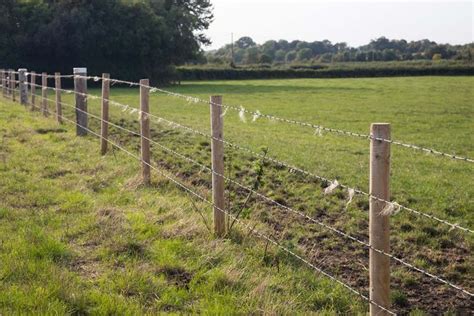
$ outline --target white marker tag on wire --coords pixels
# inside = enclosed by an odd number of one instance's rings
[[[315,130],[315,135],[322,137],[323,136],[321,127],[317,127]]]
[[[389,202],[380,213],[380,215],[387,216],[394,215],[398,213],[400,211],[401,207],[397,202]]]
[[[228,108],[225,108],[223,114],[222,112],[221,117],[224,117],[226,115]]]
[[[252,122],[255,122],[261,115],[260,111],[259,110],[255,110],[257,111],[253,114]]]
[[[101,79],[97,76],[95,76],[94,79],[95,82],[97,82]]]
[[[449,231],[453,231],[455,229],[459,227],[459,223],[454,223],[450,229],[449,230]]]
[[[241,105],[239,113],[239,119],[244,123],[246,123],[245,110]]]
[[[334,180],[329,186],[324,189],[324,194],[329,195],[327,194],[331,194],[339,185],[339,182],[336,180]]]
[[[355,190],[353,188],[349,188],[348,191],[348,203],[347,201],[346,206],[348,206],[352,201],[355,194]]]

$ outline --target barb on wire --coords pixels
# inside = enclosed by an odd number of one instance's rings
[[[427,271],[413,265],[391,254],[373,247],[370,244],[342,231],[313,218],[302,212],[282,204],[251,188],[222,174],[218,173],[208,166],[167,147],[157,142],[150,138],[143,136],[139,133],[118,125],[109,121],[104,120],[100,117],[82,110],[80,109],[75,109],[98,120],[125,131],[131,134],[143,137],[151,143],[158,146],[165,151],[191,163],[234,184],[245,190],[254,194],[266,201],[275,205],[282,209],[289,211],[324,228],[333,232],[342,237],[357,243],[371,250],[386,256],[403,265],[409,268],[425,275],[439,282],[449,286],[472,297],[474,294],[446,280]],[[62,104],[73,108],[73,106],[68,104],[62,103]],[[333,190],[338,184],[333,183],[334,187]]]
[[[110,140],[101,136],[101,135],[86,127],[82,127],[92,134],[108,142],[113,146],[117,148],[134,158],[147,165],[188,193],[222,212],[226,214],[238,223],[244,227],[256,236],[273,244],[290,255],[296,258],[317,272],[323,275],[342,286],[371,304],[383,310],[392,315],[397,315],[394,312],[380,305],[356,289],[345,283],[336,277],[323,270],[312,263],[295,252],[287,248],[277,241],[262,233],[258,230],[240,219],[236,218],[232,213],[220,208],[210,201],[198,193],[194,191],[162,170],[151,164],[143,160],[139,156]],[[77,123],[62,115],[63,119],[77,125]],[[48,110],[47,110],[50,114],[52,113]]]

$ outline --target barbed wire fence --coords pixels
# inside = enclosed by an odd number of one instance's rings
[[[75,124],[78,137],[90,134],[98,137],[101,143],[101,154],[107,153],[107,144],[122,151],[140,162],[142,166],[142,175],[144,183],[149,183],[151,169],[156,171],[195,198],[210,205],[214,211],[214,229],[216,237],[225,237],[227,232],[226,217],[240,224],[256,236],[272,244],[365,300],[369,303],[371,315],[396,314],[391,308],[389,295],[390,289],[390,260],[432,279],[461,293],[468,299],[472,299],[474,295],[471,291],[391,253],[389,245],[389,227],[388,218],[401,210],[426,218],[469,235],[473,234],[474,230],[390,200],[389,191],[390,145],[395,145],[462,162],[473,163],[474,159],[390,139],[390,124],[372,124],[372,134],[367,135],[313,124],[248,110],[243,107],[223,104],[221,97],[211,97],[210,101],[170,91],[149,85],[147,79],[138,83],[117,79],[111,79],[109,74],[98,76],[88,76],[85,68],[75,68],[72,75],[51,74],[41,73],[42,85],[36,84],[36,73],[21,69],[17,72],[0,70],[2,95],[17,101],[17,91],[21,104],[40,110],[45,116],[54,115],[58,123],[66,122]],[[369,139],[371,148],[371,188],[370,193],[327,178],[275,158],[254,151],[244,146],[223,139],[223,116],[228,109],[238,112],[240,117],[249,114],[255,119],[261,117],[277,122],[297,125],[313,129],[318,133],[322,131],[344,136]],[[368,296],[315,265],[294,251],[284,246],[276,239],[257,230],[248,222],[244,221],[224,208],[224,181],[231,183],[283,211],[292,213],[306,221],[317,225],[342,239],[357,243],[369,251],[370,269],[369,273],[370,287]],[[229,146],[260,159],[264,159],[302,175],[321,180],[328,184],[324,193],[329,193],[338,187],[347,190],[350,202],[355,194],[367,197],[370,203],[369,222],[369,242],[363,240],[312,217],[299,210],[283,204],[252,188],[223,174],[224,158],[223,145]],[[153,93],[162,93],[194,103],[209,105],[211,110],[211,135],[198,130],[153,114],[149,110],[149,96]],[[162,122],[191,133],[205,137],[212,142],[211,151],[212,165],[208,166],[188,156],[161,144],[150,137],[150,120]],[[156,145],[165,152],[198,167],[212,175],[212,201],[193,190],[162,169],[150,162],[150,144]],[[110,85],[123,84],[140,89],[140,109],[110,99]],[[141,155],[136,154],[109,139],[108,134],[109,125],[141,139]],[[134,131],[114,123],[109,118],[109,105],[115,106],[127,113],[139,116],[140,132]],[[102,96],[91,95],[87,91],[87,80],[102,81]],[[101,101],[101,116],[95,115],[87,111],[88,98]],[[88,128],[88,117],[99,121],[101,126],[100,134]],[[74,79],[75,90],[61,88],[61,78]],[[76,115],[75,120],[62,115],[63,106],[73,109]],[[75,104],[62,102],[61,93],[72,94],[75,98]],[[55,78],[55,87],[48,87],[48,78]],[[55,91],[55,100],[48,98],[48,90]],[[56,107],[55,111],[50,111],[48,103],[54,103]],[[36,88],[41,88],[41,95],[36,94]],[[41,100],[40,106],[35,103],[37,98]]]

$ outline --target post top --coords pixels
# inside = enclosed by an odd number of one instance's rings
[[[28,70],[25,68],[21,68],[17,70],[20,72],[26,71],[25,72]]]
[[[390,123],[373,123],[370,125],[375,126],[383,126],[390,125]]]
[[[222,95],[213,95],[211,96],[210,97],[210,102],[215,103],[221,103],[222,101],[222,97],[223,99]]]
[[[76,74],[83,74],[87,73],[87,68],[83,67],[81,68],[73,68],[73,73]]]

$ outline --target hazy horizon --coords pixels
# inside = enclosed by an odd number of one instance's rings
[[[423,1],[411,2],[402,0],[396,1],[335,1],[315,0],[311,1],[305,0],[242,0],[238,1],[224,0],[213,0],[215,18],[209,29],[205,33],[213,41],[212,45],[203,48],[211,51],[231,42],[231,33],[234,33],[234,41],[243,36],[249,36],[256,42],[260,44],[268,40],[287,40],[318,41],[326,39],[334,43],[339,42],[345,42],[352,47],[368,44],[370,40],[384,36],[390,39],[404,39],[408,41],[427,39],[443,44],[447,43],[455,45],[473,43],[473,23],[474,7],[472,1]]]

